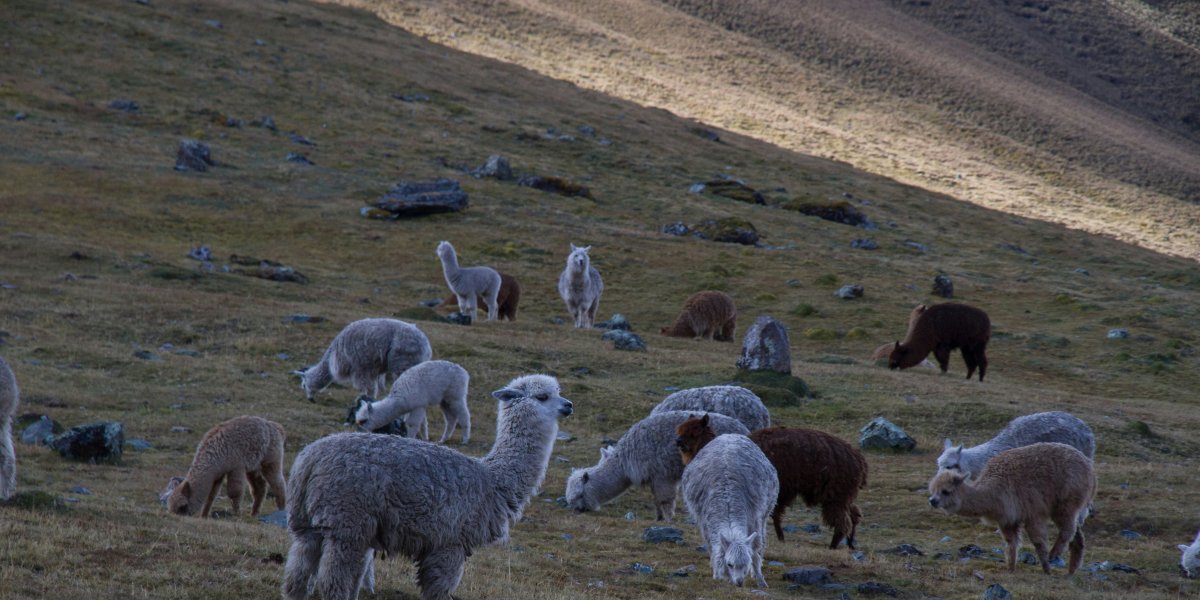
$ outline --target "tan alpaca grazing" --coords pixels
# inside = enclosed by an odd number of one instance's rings
[[[283,469],[285,434],[280,424],[255,416],[239,416],[214,426],[204,435],[197,448],[194,459],[185,479],[171,491],[167,504],[171,514],[192,515],[199,512],[201,517],[207,517],[222,480],[226,481],[226,491],[235,515],[239,513],[244,481],[249,481],[253,498],[252,515],[257,515],[268,485],[276,500],[277,507],[282,510],[286,505]]]
[[[736,307],[732,298],[727,294],[717,291],[703,291],[692,295],[685,301],[680,314],[672,325],[661,329],[660,333],[667,336],[700,338],[719,341],[732,341],[736,330]]]

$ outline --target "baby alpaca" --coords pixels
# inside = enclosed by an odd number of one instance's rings
[[[467,403],[469,375],[463,367],[449,361],[431,360],[417,364],[397,377],[388,396],[376,402],[363,403],[357,412],[355,420],[359,427],[366,431],[373,431],[385,426],[403,414],[407,430],[415,437],[429,438],[426,411],[427,407],[440,406],[445,420],[444,431],[438,443],[443,443],[452,434],[457,423],[462,421],[463,433],[462,443],[466,444],[470,437],[470,415]]]
[[[600,274],[590,263],[589,251],[592,246],[576,247],[572,242],[571,251],[567,259],[566,265],[559,278],[558,287],[559,292],[574,320],[574,327],[579,328],[591,328],[594,323],[604,286]]]
[[[960,349],[968,370],[967,379],[971,378],[977,367],[979,371],[979,381],[983,380],[987,367],[986,348],[991,332],[989,317],[985,312],[975,307],[958,303],[945,303],[927,307],[917,319],[903,342],[896,341],[889,359],[889,369],[908,368],[918,365],[932,351],[942,372],[947,372],[950,352],[955,349]]]
[[[733,341],[736,328],[736,307],[732,298],[727,294],[717,291],[702,291],[692,295],[685,301],[680,314],[672,325],[660,329],[661,334],[666,336],[700,338],[721,341]]]
[[[13,420],[19,404],[19,389],[14,374],[5,360],[0,357],[0,500],[5,500],[9,498],[15,493],[16,485],[16,458],[12,438],[12,430]]]
[[[501,278],[497,271],[487,266],[460,267],[454,247],[447,241],[441,241],[438,246],[436,252],[442,263],[445,279],[450,289],[457,297],[460,309],[464,314],[469,310],[473,322],[478,320],[476,299],[478,295],[483,298],[488,312],[488,320],[497,320],[499,306],[497,300],[500,292]]]
[[[169,512],[187,516],[200,512],[201,518],[208,516],[222,479],[226,480],[226,489],[234,514],[238,514],[244,481],[249,480],[253,499],[252,515],[257,515],[268,485],[280,511],[287,505],[283,473],[285,434],[280,424],[255,416],[239,416],[215,426],[204,435],[197,448],[194,459],[185,479],[176,485],[167,502]]]
[[[378,398],[385,388],[388,376],[397,376],[412,366],[431,358],[432,352],[428,338],[414,325],[400,320],[384,318],[372,318],[355,321],[346,326],[333,340],[318,363],[304,370],[292,372],[301,377],[301,386],[310,402],[314,401],[317,393],[332,383],[350,383],[363,396]]]
[[[1009,573],[1014,571],[1019,543],[1019,529],[1023,527],[1028,538],[1032,542],[1045,573],[1050,575],[1050,561],[1060,556],[1069,541],[1070,547],[1068,574],[1073,574],[1082,562],[1084,550],[1084,536],[1080,524],[1095,493],[1096,478],[1091,460],[1074,448],[1064,444],[1043,442],[1002,451],[988,462],[976,481],[970,481],[958,470],[940,471],[929,484],[929,504],[948,513],[973,518],[984,518],[998,525],[1007,544],[1006,556]],[[1060,530],[1052,549],[1047,551],[1047,520],[1052,520]]]
[[[1197,577],[1200,573],[1200,532],[1198,532],[1196,538],[1190,546],[1180,544],[1177,548],[1182,552],[1181,561],[1181,567],[1189,578]]]

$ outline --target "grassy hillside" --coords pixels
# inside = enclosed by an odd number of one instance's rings
[[[370,316],[397,316],[416,322],[431,339],[435,357],[461,363],[472,375],[473,440],[463,451],[480,456],[490,447],[496,406],[487,393],[527,371],[554,373],[577,409],[561,426],[573,439],[557,443],[544,485],[507,545],[480,549],[469,559],[460,598],[735,598],[751,594],[710,580],[696,529],[684,523],[685,546],[647,546],[639,538],[654,513],[648,492],[633,490],[597,514],[575,515],[555,505],[571,468],[593,464],[604,439],[616,439],[673,388],[728,382],[740,345],[658,337],[688,293],[724,289],[737,300],[741,334],[757,314],[773,314],[790,328],[794,369],[817,394],[812,400],[771,408],[775,423],[820,428],[852,441],[868,420],[881,414],[905,428],[920,444],[914,454],[870,454],[870,486],[861,494],[863,561],[824,548],[827,532],[767,544],[769,596],[836,595],[832,590],[788,591],[780,573],[793,565],[824,564],[850,589],[868,580],[888,583],[907,596],[973,597],[997,581],[1021,597],[1166,597],[1194,595],[1200,588],[1178,577],[1176,546],[1195,535],[1199,445],[1195,442],[1200,280],[1194,262],[1062,226],[1001,212],[622,99],[426,41],[362,11],[312,3],[43,2],[17,0],[0,5],[0,285],[0,353],[14,368],[23,392],[21,413],[47,414],[65,425],[115,419],[151,450],[128,449],[120,466],[71,464],[44,447],[18,444],[18,489],[57,497],[56,506],[0,506],[0,596],[25,598],[270,598],[278,593],[287,532],[245,516],[201,521],[168,516],[156,501],[169,476],[184,473],[202,432],[232,415],[258,414],[283,423],[288,432],[288,463],[305,443],[338,430],[355,392],[334,387],[309,404],[288,371],[313,362],[346,322]],[[924,489],[944,436],[981,443],[1017,414],[1066,409],[1089,421],[1099,438],[1097,516],[1087,522],[1087,560],[1129,564],[1141,570],[1047,578],[1028,564],[1010,576],[995,561],[946,562],[933,556],[972,543],[988,549],[1001,545],[993,529],[929,510]],[[866,360],[874,346],[901,337],[911,306],[926,301],[936,273],[952,277],[958,299],[987,309],[994,327],[987,382],[967,382],[958,356],[945,377],[921,370],[890,372]],[[490,264],[519,278],[524,289],[518,321],[464,327],[443,322],[418,303],[446,294],[434,247],[442,239],[454,241],[463,264]],[[554,284],[571,243],[587,244],[606,282],[600,317],[622,312],[649,344],[647,353],[616,352],[599,332],[570,329]],[[358,210],[398,180],[455,177],[472,196],[465,213],[391,222],[363,219]],[[517,170],[586,184],[594,199],[562,196],[463,173],[495,153],[506,155]],[[764,238],[759,248],[660,234],[662,224],[730,217],[750,220]],[[838,203],[863,211],[879,229],[849,227],[783,209],[784,203]],[[765,207],[688,191],[690,184],[732,176],[765,193]],[[231,254],[275,260],[305,274],[307,285],[239,275]],[[175,148],[183,137],[204,140],[220,165],[204,173],[173,171]],[[417,598],[411,565],[393,559],[379,565],[382,597]],[[185,255],[201,243],[214,250],[212,273]],[[863,299],[840,301],[833,291],[852,282],[866,287]],[[817,523],[817,513],[794,506],[788,524]],[[924,558],[885,553],[900,543],[916,544]],[[852,249],[858,237],[877,241],[877,251]],[[113,100],[134,100],[133,113],[111,107]],[[305,154],[315,167],[288,161],[288,153]],[[1112,328],[1128,328],[1129,339],[1108,340]],[[690,563],[699,568],[687,578],[670,574]],[[257,125],[269,114],[278,131]]]

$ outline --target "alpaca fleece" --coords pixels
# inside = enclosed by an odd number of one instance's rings
[[[234,515],[239,513],[244,481],[249,480],[253,499],[252,515],[257,515],[268,485],[280,511],[286,507],[286,493],[283,472],[285,433],[280,424],[255,416],[239,416],[214,426],[202,438],[198,445],[193,462],[184,480],[175,487],[168,499],[168,508],[173,514],[190,515],[200,513],[201,517],[207,517],[223,478]]]
[[[14,373],[4,359],[0,357],[0,500],[5,500],[9,498],[15,493],[16,485],[16,458],[12,438],[12,430],[13,422],[19,403],[19,390]]]
[[[720,291],[701,291],[687,298],[679,315],[673,324],[660,330],[664,336],[702,338],[709,340],[732,341],[736,331],[736,307],[732,297]]]
[[[314,401],[317,393],[332,383],[349,383],[362,395],[377,399],[385,388],[387,376],[397,376],[412,366],[431,358],[432,352],[428,337],[414,325],[400,320],[384,318],[371,318],[351,322],[334,338],[318,363],[303,371],[292,372],[301,376],[301,386],[309,401]]]
[[[1080,524],[1095,493],[1096,479],[1092,461],[1076,449],[1064,444],[1043,442],[1004,451],[994,456],[986,465],[976,481],[969,481],[959,470],[940,471],[929,484],[931,506],[959,516],[986,519],[998,525],[1007,544],[1006,556],[1009,573],[1014,571],[1019,543],[1019,531],[1022,527],[1034,547],[1044,572],[1050,575],[1050,561],[1060,556],[1069,541],[1070,547],[1068,573],[1073,574],[1083,560],[1084,535]],[[1058,536],[1052,548],[1047,552],[1047,519],[1059,528]]]
[[[516,320],[521,292],[521,286],[516,278],[502,272],[498,272],[501,280],[499,291],[497,296],[498,310],[498,318],[502,320],[506,319],[511,322]],[[450,294],[443,301],[444,306],[459,306],[456,294]],[[477,302],[486,305],[486,299],[480,294],[477,298]]]
[[[977,367],[979,371],[979,381],[983,380],[987,368],[986,347],[991,335],[990,320],[985,312],[969,305],[957,303],[944,303],[928,307],[918,318],[903,342],[896,343],[889,357],[889,369],[908,368],[920,363],[932,351],[942,372],[947,372],[950,352],[955,349],[960,349],[968,370],[967,379],[971,378]]]
[[[687,411],[717,413],[732,417],[740,421],[751,431],[770,426],[770,415],[768,410],[759,397],[749,390],[739,386],[707,386],[677,391],[670,395],[652,409],[651,414],[675,410]]]

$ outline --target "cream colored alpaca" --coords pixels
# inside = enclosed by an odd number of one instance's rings
[[[194,459],[185,479],[175,487],[168,499],[168,508],[173,514],[188,515],[200,513],[201,517],[208,516],[222,479],[226,480],[226,489],[234,514],[238,514],[244,481],[249,481],[253,498],[252,515],[257,515],[268,485],[275,496],[277,506],[281,511],[286,505],[283,466],[285,435],[282,425],[256,416],[239,416],[219,424],[208,431],[198,445]]]

